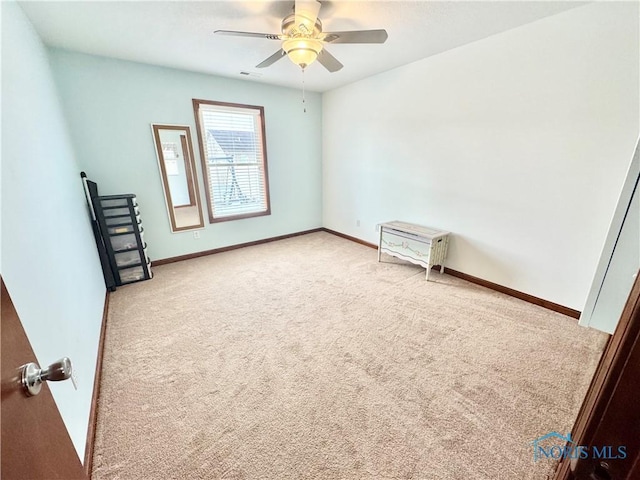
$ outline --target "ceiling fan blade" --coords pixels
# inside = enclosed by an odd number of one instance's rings
[[[294,8],[296,29],[303,34],[312,34],[321,6],[321,4],[316,0],[295,0],[295,4]]]
[[[384,43],[388,37],[386,30],[382,29],[378,29],[376,30],[344,31],[342,32],[328,32],[324,33],[324,41],[328,43],[337,44],[342,43],[367,44],[377,44]]]
[[[282,49],[281,49],[275,53],[256,66],[256,68],[263,68],[267,67],[271,65],[286,55],[286,52]]]
[[[223,30],[216,30],[213,34],[218,34],[234,36],[238,36],[258,38],[264,38],[272,40],[282,40],[282,35],[276,34],[270,34],[250,32],[237,31]]]
[[[319,63],[323,65],[328,71],[332,73],[338,71],[343,68],[343,64],[340,62],[331,54],[325,49],[322,49],[318,55],[317,59]]]

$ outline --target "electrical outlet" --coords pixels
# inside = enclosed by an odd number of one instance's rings
[[[360,220],[358,220],[360,219],[356,220],[356,226],[359,227],[360,227]]]
[[[199,239],[200,237],[200,232],[198,231],[194,231],[193,234],[194,239]]]

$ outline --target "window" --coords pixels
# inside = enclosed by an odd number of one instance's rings
[[[209,213],[209,219],[211,223],[270,214],[264,117],[264,107],[257,106],[241,105],[194,99],[193,103],[198,135]]]

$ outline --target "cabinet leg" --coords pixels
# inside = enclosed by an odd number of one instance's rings
[[[382,261],[381,260],[381,251],[379,247],[378,249],[378,262]]]
[[[431,269],[429,265],[426,269],[426,281],[430,280],[429,279],[429,277],[430,269]]]
[[[442,274],[444,274],[445,267],[443,266],[445,265],[441,265],[440,272]]]

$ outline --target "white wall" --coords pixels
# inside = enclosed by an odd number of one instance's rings
[[[638,68],[639,46],[637,3],[615,4],[604,2],[580,7],[370,78],[323,95],[323,226],[376,243],[375,225],[379,222],[397,219],[439,227],[453,232],[447,264],[451,268],[579,310],[583,307],[638,134]]]
[[[56,91],[45,48],[21,10],[14,2],[2,2],[2,216],[2,274],[39,363],[43,367],[63,356],[70,356],[79,381],[79,391],[74,391],[71,382],[50,383],[54,398],[79,456],[83,460],[105,292],[105,287],[90,223],[78,167]]]
[[[307,93],[307,114],[303,112],[301,91],[255,83],[51,49],[50,55],[79,160],[90,179],[98,183],[101,194],[135,193],[138,198],[151,260],[161,259],[320,227],[322,222],[321,203],[321,124],[322,109],[320,93]],[[265,106],[267,153],[272,215],[214,224],[207,223],[198,240],[189,232],[171,233],[150,127],[150,123],[191,125],[201,197],[205,201],[203,178],[192,103],[192,98]]]

